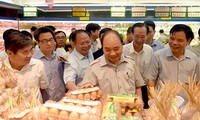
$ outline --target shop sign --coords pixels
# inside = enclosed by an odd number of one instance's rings
[[[86,15],[86,7],[72,7],[72,16],[75,17],[85,17]]]
[[[126,9],[125,7],[111,7],[111,17],[125,17],[125,13]]]
[[[186,13],[187,9],[186,7],[173,7],[171,8],[172,14],[172,15],[170,16],[175,17],[181,18],[186,17]]]
[[[200,17],[200,7],[188,7],[188,17],[195,18],[196,18]]]
[[[90,19],[91,18],[87,16],[85,17],[79,17],[79,20],[82,21],[89,21]]]
[[[155,9],[155,16],[154,14],[155,17],[166,18],[170,17],[170,7],[155,7],[154,11]]]
[[[37,12],[37,7],[23,7],[23,13],[24,17],[37,17],[38,13]]]
[[[146,17],[146,7],[132,7],[131,12],[132,10],[132,17]]]

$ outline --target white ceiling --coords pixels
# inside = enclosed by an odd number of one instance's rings
[[[128,6],[132,5],[134,6],[138,5],[153,6],[151,5],[157,6],[155,5],[164,6],[170,5],[185,6],[195,6],[199,5],[200,7],[200,0],[54,0],[54,6],[70,6],[74,5],[83,6],[97,6],[95,5],[102,6],[116,5],[121,6]],[[3,1],[20,5],[25,6],[47,6],[47,3],[46,5],[45,0],[0,0],[1,1]]]

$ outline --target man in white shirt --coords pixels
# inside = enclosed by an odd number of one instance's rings
[[[84,30],[76,30],[73,35],[72,38],[72,40],[74,44],[74,48],[71,54],[70,55],[68,60],[71,66],[71,68],[66,62],[65,66],[64,75],[64,79],[66,86],[68,90],[73,90],[78,89],[78,86],[77,86],[82,80],[86,70],[89,65],[92,61],[94,61],[93,55],[91,50],[90,49],[91,45],[91,41],[89,35],[89,33]]]
[[[35,93],[38,99],[42,102],[43,102],[41,92],[43,93],[44,89],[46,89],[47,88],[49,83],[48,82],[46,74],[44,67],[44,64],[40,61],[33,58],[32,57],[33,54],[32,41],[30,38],[19,32],[14,32],[9,35],[8,36],[4,42],[5,44],[5,50],[8,56],[6,60],[4,61],[7,66],[12,70],[14,74],[17,79],[17,86],[19,86],[23,89],[36,89],[36,93]]]
[[[143,79],[145,80],[144,74],[147,67],[150,61],[151,57],[153,53],[153,49],[148,45],[144,43],[146,42],[148,36],[149,30],[148,26],[143,23],[135,23],[132,27],[132,35],[133,41],[130,43],[123,46],[123,53],[126,55],[130,56],[134,59],[139,70],[141,75],[142,75]],[[147,105],[148,99],[146,86],[142,86],[142,90],[144,105],[145,108],[148,108],[148,103]]]

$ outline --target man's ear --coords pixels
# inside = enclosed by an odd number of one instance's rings
[[[6,52],[8,56],[13,54],[13,52],[9,50],[6,50]]]
[[[187,40],[189,46],[190,42],[191,44],[192,39],[190,38]]]

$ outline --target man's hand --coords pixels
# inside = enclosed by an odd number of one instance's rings
[[[91,88],[95,86],[91,83],[87,83],[83,85],[82,84],[81,88]]]

